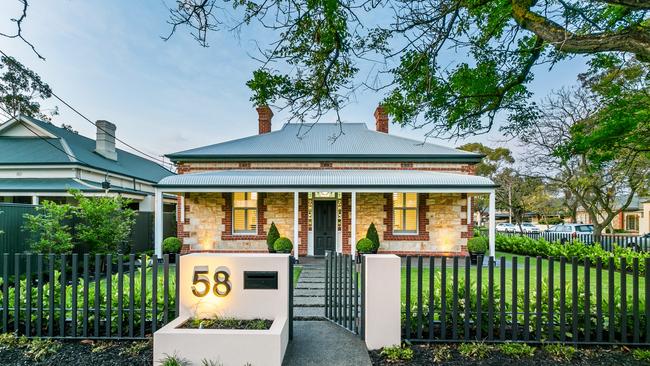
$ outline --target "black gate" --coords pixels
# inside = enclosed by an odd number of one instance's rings
[[[351,255],[344,255],[327,250],[325,258],[326,259],[325,272],[325,315],[327,319],[349,330],[354,333],[364,337],[364,324],[365,318],[363,310],[364,308],[364,274],[363,261],[356,262]]]

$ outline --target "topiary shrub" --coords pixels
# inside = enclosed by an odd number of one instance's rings
[[[280,238],[280,234],[274,222],[272,222],[267,235],[267,246],[270,253],[271,253],[275,252],[274,245],[276,241]]]
[[[469,252],[472,253],[484,253],[487,251],[488,247],[488,242],[487,238],[483,237],[473,237],[468,240],[467,247]]]
[[[374,244],[370,239],[366,238],[362,238],[357,242],[356,247],[357,251],[360,253],[372,253],[374,246]]]
[[[279,237],[274,243],[274,250],[279,253],[290,253],[293,247],[291,240],[285,237]]]
[[[182,245],[181,240],[176,237],[168,237],[163,240],[163,253],[168,254],[173,254],[180,253]]]
[[[366,238],[373,242],[373,248],[372,252],[375,253],[377,252],[380,246],[379,236],[375,226],[374,223],[371,223],[367,231]]]

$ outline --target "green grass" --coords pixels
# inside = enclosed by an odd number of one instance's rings
[[[294,288],[295,288],[298,282],[298,280],[302,271],[302,267],[299,267],[297,266],[293,268],[293,284]]]
[[[524,256],[517,256],[517,271],[513,270],[511,266],[504,268],[494,267],[494,283],[498,285],[503,270],[506,279],[505,283],[506,299],[509,303],[512,294],[513,272],[516,272],[517,291],[522,291],[525,283]],[[417,298],[417,281],[418,277],[417,260],[411,260],[411,298],[414,302]],[[537,272],[536,258],[530,258],[530,264],[529,281],[531,293],[535,291]],[[596,269],[590,266],[589,277],[592,302],[596,295]],[[608,297],[608,290],[609,270],[602,270],[602,295],[604,299]],[[555,260],[553,267],[553,282],[554,288],[558,288],[560,281],[560,267],[559,260]],[[465,282],[465,259],[459,259],[458,276],[459,286],[463,286]],[[541,280],[548,282],[549,274],[549,261],[541,258]],[[402,266],[401,293],[402,301],[405,302],[406,292],[406,268]],[[430,272],[429,268],[422,268],[423,290],[428,290]],[[633,278],[632,274],[626,274],[626,289],[628,296],[632,296],[633,286]],[[565,267],[565,284],[571,284],[572,278],[572,269],[570,261]],[[447,259],[447,283],[452,283],[453,279],[452,259]],[[642,275],[639,279],[639,299],[645,299],[645,281]],[[497,251],[496,258],[497,264],[501,257],[505,257],[507,263],[510,264],[514,255]],[[483,287],[488,283],[488,268],[483,266],[481,275]],[[579,281],[585,279],[585,268],[580,264],[577,268],[577,277]],[[472,266],[470,270],[470,281],[476,282],[477,274],[477,266]],[[614,283],[619,287],[621,282],[621,272],[614,272]],[[440,265],[436,263],[436,274],[440,273]],[[429,263],[427,258],[424,263]],[[495,292],[495,297],[500,295]]]

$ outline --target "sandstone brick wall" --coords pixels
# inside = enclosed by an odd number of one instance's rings
[[[348,162],[329,161],[313,162],[258,162],[254,161],[244,162],[215,161],[213,162],[181,162],[177,164],[178,174],[184,174],[198,172],[217,170],[242,169],[350,169],[413,170],[436,171],[450,172],[464,174],[474,174],[475,167],[473,164],[461,163],[438,163],[416,162],[356,162],[352,161]]]

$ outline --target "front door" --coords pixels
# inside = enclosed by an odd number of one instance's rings
[[[316,200],[314,203],[314,255],[324,255],[327,250],[335,251],[336,247],[336,201],[320,201]]]

